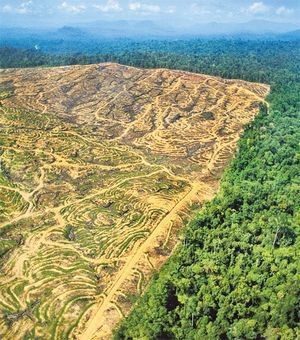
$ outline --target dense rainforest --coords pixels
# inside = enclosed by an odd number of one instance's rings
[[[240,141],[237,153],[223,177],[218,195],[203,207],[183,231],[181,244],[165,266],[154,277],[145,294],[137,303],[131,314],[120,324],[114,335],[116,339],[294,339],[300,338],[300,288],[299,257],[300,209],[299,185],[300,95],[300,41],[287,42],[279,41],[239,41],[217,40],[211,41],[192,40],[188,41],[152,41],[136,43],[134,48],[94,54],[65,54],[55,55],[32,50],[19,50],[7,47],[0,50],[0,67],[50,66],[72,64],[82,64],[109,61],[143,67],[163,67],[186,70],[231,78],[237,78],[271,84],[272,91],[268,98],[270,108],[262,107],[259,115],[246,129]]]

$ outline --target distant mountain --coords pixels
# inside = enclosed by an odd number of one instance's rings
[[[189,27],[186,27],[186,31],[191,34],[198,35],[213,35],[252,34],[262,35],[283,33],[294,30],[300,28],[296,25],[292,24],[281,23],[277,23],[261,20],[257,20],[244,23],[219,23],[215,22],[209,23],[195,24]]]
[[[207,23],[196,23],[185,25],[174,25],[155,22],[148,20],[134,21],[120,20],[118,21],[100,21],[84,24],[78,24],[76,26],[95,36],[116,37],[155,37],[194,36],[220,36],[236,34],[246,34],[269,35],[293,31],[299,28],[296,24],[277,23],[261,20],[252,21],[244,23],[219,23],[215,22]]]
[[[83,24],[78,24],[78,27],[84,30],[90,34],[94,36],[109,37],[119,38],[120,37],[156,37],[161,36],[165,37],[180,34],[180,32],[171,27],[164,26],[155,22],[148,20],[135,21],[123,20],[116,21],[99,21]]]
[[[228,39],[261,40],[300,40],[300,29],[296,25],[290,24],[276,23],[262,20],[243,23],[195,23],[184,26],[184,25],[173,26],[166,23],[161,23],[148,20],[133,21],[125,20],[117,21],[99,21],[87,23],[79,23],[73,26],[64,26],[60,28],[43,30],[35,28],[0,28],[0,46],[7,46],[23,48],[34,48],[54,52],[81,52],[93,50],[93,46],[99,46],[99,42],[114,39],[122,39],[127,38],[133,40],[158,39],[192,39],[196,38],[211,39],[217,39],[221,38]],[[101,49],[103,52],[103,45]]]
[[[75,27],[68,26],[64,26],[56,31],[56,33],[57,35],[71,38],[77,38],[81,36],[86,36],[87,34],[86,32],[79,28]]]
[[[86,38],[90,37],[119,38],[125,37],[132,38],[138,37],[147,38],[199,36],[203,36],[250,35],[255,35],[267,37],[272,37],[278,34],[290,34],[287,32],[296,32],[291,35],[293,38],[298,37],[300,27],[294,24],[283,23],[279,23],[261,20],[257,20],[244,23],[220,23],[216,22],[206,23],[194,23],[186,25],[181,24],[175,25],[147,20],[132,21],[128,20],[106,21],[105,20],[87,23],[80,23],[70,26],[65,26],[57,29],[39,30],[35,28],[0,28],[0,39],[16,37],[27,35],[35,36],[41,38],[47,38],[49,34],[58,38],[67,39],[74,38],[78,39],[82,37]]]

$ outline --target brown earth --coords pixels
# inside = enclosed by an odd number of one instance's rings
[[[108,339],[116,323],[129,312],[134,302],[144,290],[150,277],[165,261],[178,243],[178,234],[183,224],[204,201],[212,198],[217,190],[220,176],[233,154],[244,125],[253,120],[270,89],[265,85],[164,69],[145,70],[114,64],[45,68],[0,70],[0,81],[2,90],[0,112],[0,251],[0,304],[0,335],[6,339],[21,339],[25,336],[60,339]],[[5,84],[10,85],[5,93]]]

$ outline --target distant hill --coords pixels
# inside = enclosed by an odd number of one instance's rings
[[[259,36],[268,34],[269,35],[288,32],[298,28],[295,24],[278,23],[262,20],[256,20],[243,23],[219,23],[215,22],[207,23],[202,23],[191,26],[186,28],[187,32],[191,34],[206,35],[229,35],[235,34],[239,35],[244,33],[259,35]]]
[[[77,26],[95,36],[108,37],[143,37],[148,36],[152,37],[163,36],[172,36],[180,33],[173,28],[167,27],[162,26],[155,22],[149,20],[135,21],[121,20],[116,21],[98,21],[85,24],[80,24]]]
[[[68,26],[64,26],[56,31],[55,34],[58,34],[56,35],[61,36],[67,38],[74,38],[85,37],[89,34],[88,33],[79,28],[75,27]]]
[[[298,29],[297,25],[284,23],[279,23],[262,20],[251,21],[244,23],[220,23],[216,22],[191,24],[187,25],[174,25],[156,22],[148,20],[134,21],[121,20],[117,21],[100,21],[84,24],[75,25],[94,36],[117,37],[172,37],[176,36],[180,37],[193,36],[219,36],[234,35],[249,34],[253,35],[273,37],[273,35],[285,33]]]
[[[196,38],[211,39],[221,39],[262,40],[300,40],[300,29],[292,24],[276,23],[262,20],[243,23],[203,23],[191,24],[187,26],[180,25],[176,26],[169,25],[148,20],[131,21],[127,20],[107,21],[101,21],[86,23],[79,23],[72,26],[64,26],[60,28],[44,29],[42,30],[34,28],[0,28],[0,46],[5,46],[21,48],[25,49],[38,47],[47,52],[62,53],[74,52],[99,51],[98,45],[113,39],[129,39],[133,40],[166,39],[172,40],[177,39],[192,39]],[[103,52],[102,45],[100,50]]]
[[[206,23],[195,23],[187,25],[173,25],[147,20],[128,20],[106,21],[100,21],[85,23],[80,23],[70,26],[65,26],[61,28],[44,30],[25,28],[0,28],[0,36],[1,40],[7,37],[30,35],[47,38],[47,34],[54,34],[62,38],[68,38],[72,37],[77,38],[84,36],[113,38],[126,37],[132,38],[137,37],[149,38],[158,37],[169,37],[200,36],[215,36],[238,35],[247,34],[261,36],[267,36],[272,37],[278,34],[285,34],[289,32],[296,32],[296,37],[298,37],[300,28],[296,24],[279,23],[262,20],[258,20],[241,23],[220,23],[216,22]]]

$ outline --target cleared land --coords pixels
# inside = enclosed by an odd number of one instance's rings
[[[232,156],[244,125],[253,119],[270,88],[265,85],[168,70],[144,70],[113,64],[53,68],[0,70],[0,153],[1,157],[0,190],[0,333],[5,339],[40,338],[106,339],[114,326],[130,309],[135,300],[143,291],[152,274],[168,257],[176,245],[180,226],[204,200],[211,199],[217,190],[220,174]]]

